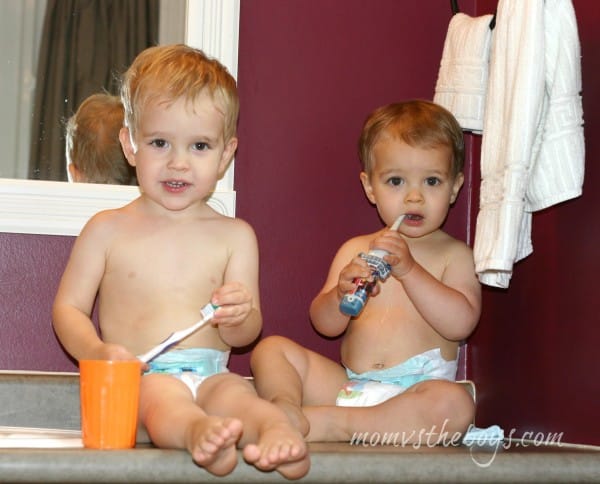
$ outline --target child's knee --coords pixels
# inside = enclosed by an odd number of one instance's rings
[[[473,421],[475,413],[475,404],[469,392],[461,385],[453,382],[438,380],[431,380],[422,383],[420,388],[416,391],[426,391],[430,392],[430,398],[428,398],[428,412],[432,422],[439,428],[444,427],[447,431],[464,432]]]
[[[444,393],[442,415],[447,423],[456,431],[460,432],[464,432],[473,421],[475,414],[475,403],[472,397],[466,389],[460,384],[447,382],[449,383],[444,389]]]
[[[275,354],[281,354],[286,352],[294,343],[287,338],[280,336],[269,336],[261,340],[260,340],[253,350],[251,356],[251,366],[258,364],[265,359],[269,359]]]

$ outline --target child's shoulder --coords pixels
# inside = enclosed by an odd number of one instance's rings
[[[454,264],[462,265],[466,263],[470,265],[473,261],[473,253],[472,249],[468,244],[461,240],[452,236],[445,232],[440,230],[434,240],[434,252],[449,265]]]
[[[101,247],[108,247],[116,235],[122,232],[124,225],[120,220],[123,218],[120,209],[108,209],[99,212],[92,216],[85,224],[78,236],[76,245],[81,248],[86,247],[97,250]]]
[[[246,221],[240,218],[223,215],[219,213],[215,213],[202,228],[203,231],[207,230],[212,232],[216,237],[231,240],[238,240],[241,242],[248,241],[256,239],[256,235],[253,227]]]
[[[244,236],[255,237],[255,232],[253,227],[248,222],[243,219],[235,217],[222,216],[220,222],[225,230],[230,231],[233,236]]]
[[[91,217],[84,226],[82,233],[101,230],[102,231],[106,231],[110,229],[110,227],[115,227],[125,216],[123,213],[123,208],[106,209],[98,212]]]
[[[360,248],[360,250],[366,250],[368,247],[370,242],[378,235],[379,231],[372,233],[366,234],[356,235],[348,239],[341,245],[341,249],[349,247],[353,249]]]
[[[139,208],[139,196],[138,198],[120,207],[102,210],[93,215],[87,222],[83,228],[80,237],[101,237],[107,239],[117,233],[122,234],[126,233],[139,226],[148,225],[148,221],[144,219]]]
[[[379,231],[373,233],[357,235],[350,238],[343,242],[339,247],[337,251],[337,256],[345,259],[349,259],[355,256],[361,252],[367,252],[369,249],[369,245],[375,236],[376,237]]]
[[[470,250],[470,248],[464,241],[457,238],[453,236],[442,230],[438,230],[436,239],[439,244],[446,247],[450,249],[461,250]]]
[[[470,246],[462,240],[455,237],[442,230],[438,230],[430,239],[430,243],[435,247],[435,249],[441,253],[472,253],[472,250]]]

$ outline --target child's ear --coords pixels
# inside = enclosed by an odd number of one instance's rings
[[[232,137],[226,143],[222,154],[219,166],[219,177],[223,176],[235,154],[238,144],[238,140],[236,137]]]
[[[453,204],[455,201],[464,182],[464,175],[462,172],[456,175],[453,185],[450,200],[450,204]]]
[[[136,166],[135,159],[135,149],[131,138],[131,134],[129,128],[124,127],[119,130],[119,138],[123,152],[129,164],[134,167]]]
[[[376,203],[369,175],[365,172],[364,171],[360,173],[360,179],[365,193],[368,199],[371,203],[375,205]]]

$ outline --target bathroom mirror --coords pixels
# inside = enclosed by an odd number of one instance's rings
[[[90,216],[102,209],[117,207],[129,202],[139,195],[139,188],[132,186],[122,186],[19,179],[13,178],[0,178],[0,232],[61,235],[78,235],[81,229]],[[209,55],[217,58],[226,66],[233,76],[237,78],[237,62],[239,19],[239,0],[184,0],[185,16],[185,43],[202,49]],[[222,213],[231,216],[235,215],[235,193],[233,186],[234,163],[219,182],[208,203]]]

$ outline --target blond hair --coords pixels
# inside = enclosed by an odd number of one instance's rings
[[[173,102],[181,98],[192,102],[201,94],[207,91],[224,116],[224,137],[226,142],[236,135],[239,101],[235,79],[220,62],[207,56],[200,50],[181,44],[170,45],[150,47],[141,52],[136,58],[123,76],[121,88],[121,97],[125,110],[125,124],[133,134],[139,125],[139,117],[145,106],[154,102],[161,101]]]
[[[65,130],[67,154],[67,161],[73,164],[86,182],[95,183],[120,184],[130,184],[135,183],[135,169],[129,165],[123,153],[119,139],[119,131],[123,127],[124,111],[120,97],[104,93],[98,93],[90,96],[83,101],[74,115],[68,119]]]
[[[382,137],[388,136],[394,139],[399,139],[411,146],[428,149],[444,146],[448,147],[452,154],[451,164],[453,177],[457,176],[462,171],[464,163],[464,140],[462,131],[454,116],[447,110],[441,106],[432,102],[423,100],[412,100],[404,102],[386,105],[377,109],[370,114],[364,123],[358,145],[359,156],[365,173],[370,174],[373,167],[373,148]]]

